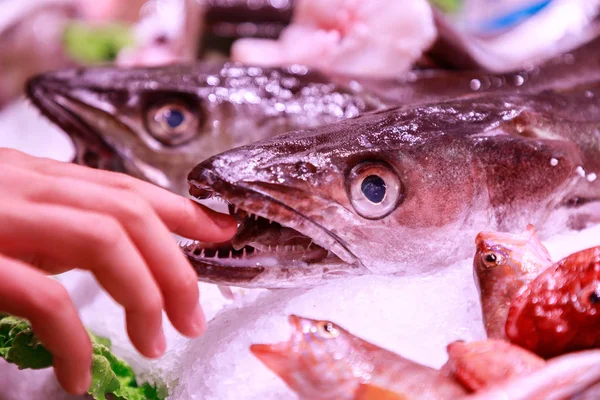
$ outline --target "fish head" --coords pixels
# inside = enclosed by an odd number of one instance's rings
[[[475,101],[461,101],[404,107],[370,113],[314,129],[291,132],[222,153],[200,163],[189,173],[190,194],[199,199],[216,196],[228,202],[241,224],[227,258],[210,252],[210,258],[204,257],[202,246],[190,245],[184,250],[202,279],[218,283],[267,287],[299,286],[318,283],[333,278],[371,273],[398,275],[428,272],[469,256],[471,239],[482,230],[514,218],[533,217],[548,211],[539,205],[561,198],[564,182],[575,174],[568,159],[554,168],[549,162],[557,148],[528,138],[514,137],[501,125],[520,112],[520,106],[500,98]],[[528,187],[532,179],[539,183],[539,189]],[[517,173],[506,164],[519,169]]]
[[[352,393],[357,383],[351,365],[347,360],[352,357],[354,342],[358,339],[340,327],[328,321],[315,320],[291,315],[289,321],[293,328],[292,333],[288,341],[276,344],[253,344],[250,348],[251,352],[264,364],[283,379],[289,387],[306,398],[346,398],[335,393]]]
[[[527,285],[512,302],[509,312],[505,330],[508,338],[515,343],[544,357],[552,357],[572,351],[595,348],[600,342],[600,247],[592,247],[572,254],[550,267]]]
[[[518,234],[502,232],[480,232],[476,238],[476,253],[474,259],[474,272],[476,277],[475,281],[480,291],[484,290],[488,285],[488,281],[496,283],[506,281],[520,281],[523,277],[536,275],[553,263],[548,251],[539,239],[534,226],[529,224],[523,233]]]
[[[101,67],[69,69],[42,74],[30,80],[27,86],[28,96],[42,112],[71,136],[77,151],[76,161],[87,166],[124,172],[182,194],[187,192],[186,175],[200,159],[292,129],[315,126],[352,117],[381,105],[375,101],[347,87],[332,83],[328,77],[300,66],[267,69],[234,64],[198,63],[186,65],[172,65],[149,68],[131,68]]]

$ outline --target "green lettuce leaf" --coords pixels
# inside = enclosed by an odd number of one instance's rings
[[[456,12],[459,10],[462,5],[463,0],[430,0],[430,3],[442,10],[442,11],[451,13]]]
[[[109,340],[90,333],[93,347],[92,384],[88,391],[96,400],[106,400],[106,395],[111,393],[112,399],[123,400],[164,400],[167,395],[165,387],[154,387],[147,383],[138,386],[132,368],[124,361],[115,356],[110,350],[111,344]],[[52,356],[34,335],[30,325],[26,320],[19,318],[0,314],[0,357],[11,363],[17,365],[19,369],[39,369],[52,367]]]
[[[71,22],[66,29],[63,37],[66,52],[75,60],[84,63],[95,63],[113,61],[117,56],[120,50],[126,47],[133,45],[134,41],[132,34],[128,26],[115,23],[101,26],[92,26],[77,22]]]

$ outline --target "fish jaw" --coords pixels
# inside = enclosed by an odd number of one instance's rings
[[[264,364],[284,380],[288,386],[302,398],[324,400],[351,400],[354,391],[360,383],[350,366],[346,365],[343,359],[337,359],[335,353],[341,351],[351,352],[350,348],[344,347],[347,333],[342,329],[327,321],[321,321],[290,315],[288,320],[292,327],[292,332],[288,341],[275,344],[253,344],[250,348],[251,352]],[[332,337],[324,337],[330,333],[325,332],[325,327],[329,327]]]
[[[250,350],[254,356],[258,358],[262,363],[279,376],[294,390],[298,391],[302,391],[302,379],[300,378],[302,371],[297,371],[302,368],[297,352],[301,349],[302,343],[302,334],[301,318],[291,314],[287,319],[292,326],[292,332],[288,341],[274,344],[251,344]]]
[[[271,197],[251,182],[242,182],[230,183],[212,169],[207,168],[202,164],[189,173],[190,195],[199,199],[204,199],[215,195],[229,203],[230,210],[242,223],[233,242],[225,244],[216,252],[197,242],[183,245],[183,250],[198,274],[199,279],[214,283],[252,287],[269,287],[274,288],[311,286],[333,279],[368,273],[357,258],[346,248],[345,244],[329,231],[285,203]],[[242,227],[254,224],[260,225],[275,232],[289,230],[294,233],[291,241],[282,243],[275,238],[275,245],[258,243],[247,240],[236,245],[236,237],[242,234]],[[301,198],[299,193],[293,193],[296,198]]]
[[[555,127],[557,140],[549,141],[518,133],[514,125],[537,126],[551,118],[546,114],[536,113],[536,108],[545,109],[557,102],[552,95],[488,97],[476,101],[466,100],[393,108],[309,130],[291,132],[222,153],[199,164],[188,176],[192,196],[200,198],[206,193],[219,196],[237,207],[300,232],[348,264],[357,259],[359,267],[353,272],[392,275],[422,274],[442,268],[467,256],[474,236],[483,229],[495,228],[510,231],[518,230],[525,219],[535,223],[546,221],[579,180],[575,172],[578,153],[574,144],[558,136],[564,126]],[[365,201],[364,183],[369,176],[383,180],[387,189],[379,201]],[[301,285],[300,276],[280,274],[279,285]],[[318,234],[302,230],[303,226],[318,227]],[[562,160],[555,166],[550,163],[554,156]],[[301,264],[306,276],[311,265]],[[257,280],[250,284],[257,286],[264,284]],[[194,265],[199,261],[189,257]]]
[[[507,337],[513,342],[546,358],[563,354],[572,351],[583,350],[597,347],[600,343],[600,247],[595,247],[572,254],[547,269],[523,289],[513,301],[509,310],[505,329]]]
[[[99,67],[84,69],[69,69],[41,74],[30,80],[27,85],[27,93],[30,100],[44,115],[68,134],[74,144],[76,151],[74,162],[94,168],[126,173],[176,192],[184,193],[185,170],[193,166],[192,161],[186,161],[185,152],[176,151],[181,157],[170,157],[177,162],[174,167],[162,153],[163,148],[160,143],[148,138],[143,124],[136,112],[138,104],[133,105],[127,99],[133,96],[131,90],[125,85],[119,86],[102,77],[109,69]],[[165,151],[173,154],[171,148]]]
[[[123,160],[107,142],[88,124],[74,113],[66,104],[68,100],[63,95],[62,91],[64,87],[63,82],[59,80],[47,79],[41,75],[27,81],[26,91],[29,98],[36,107],[41,111],[44,116],[67,132],[73,142],[76,152],[73,161],[83,165],[120,172],[124,170]]]

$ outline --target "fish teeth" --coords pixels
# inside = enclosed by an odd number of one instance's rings
[[[247,254],[246,248],[245,246],[242,250],[242,258],[246,258]]]

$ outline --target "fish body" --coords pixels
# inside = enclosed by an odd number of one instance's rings
[[[476,102],[466,99],[389,109],[314,129],[292,132],[217,155],[198,165],[189,173],[190,194],[198,199],[218,196],[230,203],[231,212],[243,222],[227,253],[206,257],[201,246],[192,244],[183,248],[202,280],[225,284],[256,287],[287,287],[319,284],[329,279],[361,274],[406,275],[434,272],[471,253],[472,237],[484,230],[515,232],[531,222],[547,234],[565,227],[582,215],[597,215],[600,184],[594,177],[600,170],[600,144],[597,127],[600,90],[592,85],[572,91],[481,97]],[[258,224],[262,225],[257,236],[250,231]]]
[[[538,238],[533,225],[528,225],[525,231],[521,234],[515,234],[500,232],[480,232],[476,238],[476,253],[474,259],[474,268],[475,282],[480,295],[483,319],[488,338],[499,339],[505,338],[505,327],[510,305],[519,290],[552,264],[551,258],[547,250]]]
[[[512,302],[506,324],[506,334],[511,341],[544,357],[551,357],[568,352],[600,347],[600,247],[595,247],[572,254],[547,269],[528,285]]]
[[[440,369],[445,373],[455,379],[470,391],[474,392],[498,385],[516,377],[524,376],[544,367],[546,363],[543,359],[528,351],[503,340],[488,340],[466,343],[461,341],[453,342],[447,346],[449,361]]]
[[[410,104],[420,104],[460,98],[517,93],[532,93],[551,88],[564,89],[600,80],[600,38],[570,53],[559,56],[536,68],[499,75],[473,71],[420,70],[392,79],[356,77],[324,73],[301,66],[266,68],[240,64],[203,62],[194,64],[148,68],[96,67],[56,71],[39,75],[28,83],[27,94],[37,108],[71,136],[76,148],[75,162],[92,167],[124,172],[181,194],[187,192],[186,174],[200,161],[223,151],[292,130],[321,126],[389,107]],[[176,113],[174,123],[181,122],[175,128],[165,125],[172,110]]]
[[[359,338],[330,321],[315,320],[292,315],[288,318],[293,328],[289,341],[276,344],[252,344],[250,350],[261,362],[279,376],[301,399],[328,400],[410,400],[417,399],[446,400],[496,400],[586,399],[595,393],[600,382],[600,351],[594,350],[570,354],[546,361],[524,349],[504,341],[492,340],[468,343],[454,342],[447,347],[449,360],[440,371],[421,365]]]
[[[464,394],[465,390],[455,382],[434,369],[421,365],[361,339],[351,334],[342,328],[328,321],[319,321],[290,315],[289,320],[293,327],[293,332],[288,342],[271,345],[264,344],[251,346],[252,353],[277,374],[303,399],[326,400],[349,400],[375,398],[384,395],[391,399],[455,399]]]
[[[528,374],[517,376],[501,384],[494,385],[485,390],[474,393],[460,400],[551,400],[584,400],[596,399],[600,382],[600,350],[589,350],[565,355],[547,361],[543,367]]]

